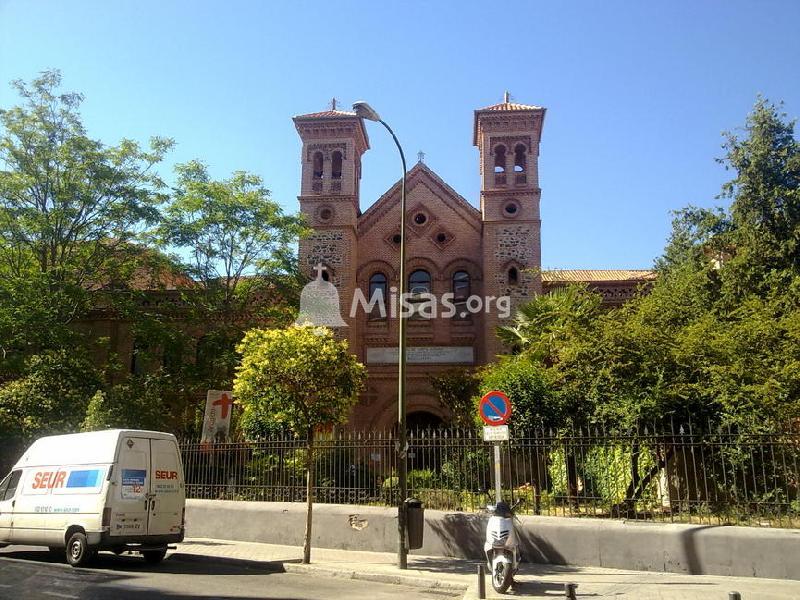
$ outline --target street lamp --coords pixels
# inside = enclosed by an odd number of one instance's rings
[[[398,149],[402,164],[400,215],[400,230],[401,234],[400,245],[399,291],[401,302],[399,313],[398,380],[398,440],[396,448],[397,454],[399,495],[398,514],[398,532],[399,536],[398,553],[398,568],[407,569],[406,525],[407,519],[405,500],[407,495],[407,457],[406,420],[406,398],[405,394],[406,372],[406,320],[404,316],[402,300],[406,294],[405,251],[406,179],[407,168],[403,150],[396,136],[390,127],[369,104],[363,101],[358,101],[352,105],[356,115],[365,119],[381,123],[391,135]]]

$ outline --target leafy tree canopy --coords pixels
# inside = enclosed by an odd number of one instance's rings
[[[5,383],[0,388],[0,429],[4,435],[27,437],[77,431],[85,415],[89,400],[102,386],[101,374],[95,369],[90,360],[79,352],[60,350],[33,356],[28,360],[26,376]]]
[[[234,395],[243,409],[242,421],[245,431],[260,432],[265,424],[280,423],[300,435],[305,435],[314,428],[344,422],[364,385],[365,369],[349,351],[345,341],[337,341],[329,329],[306,326],[291,326],[285,329],[265,330],[256,329],[248,331],[237,350],[243,355],[234,384]]]
[[[302,219],[298,216],[284,214],[279,204],[272,200],[260,177],[243,171],[237,171],[227,180],[212,180],[205,165],[197,160],[176,166],[178,179],[174,198],[165,211],[165,218],[159,230],[160,240],[165,246],[183,249],[188,258],[184,262],[185,267],[207,292],[220,294],[220,301],[215,308],[223,310],[232,308],[237,297],[247,302],[262,289],[267,275],[286,275],[293,272],[293,262],[288,258],[294,255],[293,245],[304,230]]]
[[[52,273],[56,278],[82,285],[95,281],[110,270],[117,251],[137,236],[143,226],[158,221],[158,205],[164,200],[163,183],[152,168],[173,145],[172,139],[152,138],[149,149],[143,150],[137,142],[125,139],[113,147],[88,137],[78,110],[83,98],[79,93],[60,93],[61,76],[58,71],[47,71],[31,82],[16,81],[12,83],[24,102],[21,106],[0,110],[0,161],[4,167],[0,172],[0,264],[10,276],[22,276],[31,272]]]

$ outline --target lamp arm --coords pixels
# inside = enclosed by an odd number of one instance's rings
[[[399,151],[402,163],[404,178],[407,171],[407,167],[404,152],[395,134],[389,125],[385,121],[381,120],[379,122],[386,128],[391,135]]]

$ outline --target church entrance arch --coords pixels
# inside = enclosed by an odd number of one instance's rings
[[[431,395],[408,395],[406,406],[406,422],[408,431],[435,429],[446,426],[449,416],[437,398]],[[372,422],[372,429],[379,431],[390,431],[396,433],[398,417],[397,395],[390,399],[386,400]]]
[[[444,421],[441,416],[427,410],[416,410],[407,414],[407,429],[411,431],[420,430],[438,429],[444,426]]]

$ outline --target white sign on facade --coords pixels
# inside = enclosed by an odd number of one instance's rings
[[[509,429],[507,425],[501,425],[499,426],[485,426],[483,429],[483,440],[487,442],[509,441]]]
[[[406,361],[410,364],[474,364],[474,349],[470,346],[418,346],[416,347],[408,347],[406,351]],[[366,353],[366,364],[398,364],[398,347],[368,347]]]
[[[218,441],[226,441],[229,437],[233,400],[233,395],[231,391],[208,390],[207,395],[201,442],[204,443],[210,443]]]

